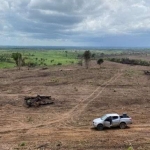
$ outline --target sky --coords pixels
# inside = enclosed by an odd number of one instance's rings
[[[25,46],[82,46],[105,47],[150,47],[150,0],[0,0],[0,45]]]

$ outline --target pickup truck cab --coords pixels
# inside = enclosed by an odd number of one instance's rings
[[[128,126],[126,125],[132,124],[132,118],[131,118],[126,114],[124,114],[121,116],[115,113],[111,113],[113,114],[106,114],[100,118],[97,118],[93,120],[93,126],[99,130],[103,130],[104,127],[109,127],[107,128],[113,127],[117,127],[117,126],[121,128],[122,129],[124,129]]]

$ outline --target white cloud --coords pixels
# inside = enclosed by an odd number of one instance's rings
[[[73,15],[79,16],[83,16],[82,20],[66,30],[67,31],[72,31],[77,32],[75,31],[84,32],[92,32],[94,31],[99,33],[99,32],[115,34],[121,33],[128,33],[133,31],[137,29],[145,27],[149,30],[149,26],[145,26],[144,22],[148,22],[149,18],[148,19],[147,14],[150,14],[150,9],[149,5],[147,5],[146,1],[136,0],[125,0],[127,1],[121,0],[93,0],[88,2],[83,0],[77,1],[79,0],[64,0],[60,2],[59,0],[51,1],[53,0],[48,0],[44,3],[39,0],[31,0],[31,1],[28,6],[31,8],[43,11],[44,14],[44,11],[46,16],[49,12],[49,16],[52,14],[68,14],[73,17]],[[63,23],[63,19],[61,24],[65,23],[65,18]],[[70,18],[70,22],[72,21]]]
[[[69,38],[70,44],[77,39],[81,38],[81,40],[86,41],[87,37],[91,38],[116,35],[143,35],[147,32],[150,32],[150,1],[146,0],[89,0],[91,1],[83,0],[43,0],[45,1],[37,0],[0,0],[1,5],[0,6],[0,34],[10,38],[13,35],[17,37],[25,38],[39,39],[45,41],[49,39],[53,40],[63,39],[61,40],[67,41]]]
[[[104,34],[119,34],[117,33],[124,34],[122,33],[126,34],[130,33],[133,31],[143,28],[149,30],[150,30],[150,28],[149,24],[150,18],[148,14],[150,14],[150,7],[146,5],[146,3],[140,1],[138,4],[138,1],[134,2],[130,0],[122,1],[124,0],[113,0],[115,1],[108,0],[104,0],[102,4],[103,7],[101,7],[103,11],[101,13],[100,9],[99,12],[102,15],[98,16],[98,13],[92,15],[88,14],[88,17],[85,19],[74,28],[70,30],[74,31],[84,32],[88,32],[94,31],[94,32],[99,34],[101,32]]]
[[[1,5],[0,3],[0,13],[3,12],[7,11],[9,8],[9,3],[5,0],[1,1],[0,0]]]

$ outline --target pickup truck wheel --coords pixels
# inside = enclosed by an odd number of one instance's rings
[[[104,126],[102,124],[98,124],[97,127],[97,128],[99,131],[103,130]]]
[[[125,124],[127,123],[122,122],[121,124],[120,122],[120,127],[121,129],[125,129],[127,125]]]

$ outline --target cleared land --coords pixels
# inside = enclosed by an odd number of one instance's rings
[[[87,70],[80,66],[75,65],[65,66],[53,66],[46,70],[38,68],[28,70],[24,67],[20,72],[16,69],[10,69],[0,70],[0,150],[12,150],[16,149],[21,150],[31,150],[35,149],[44,150],[55,150],[59,149],[64,150],[84,150],[82,149],[91,150],[99,149],[104,150],[126,150],[132,145],[135,150],[146,150],[150,149],[150,121],[149,117],[150,111],[150,77],[143,74],[143,70],[149,70],[149,67],[124,65],[105,61],[101,68],[93,62],[91,64],[90,69]],[[92,128],[92,120],[106,113],[115,112],[121,114],[125,112],[133,118],[133,125],[124,130],[117,128],[111,129],[107,129],[103,131],[98,131]],[[24,96],[36,96],[37,94],[42,95],[51,95],[55,100],[55,105],[44,106],[37,108],[25,108],[23,105]]]

